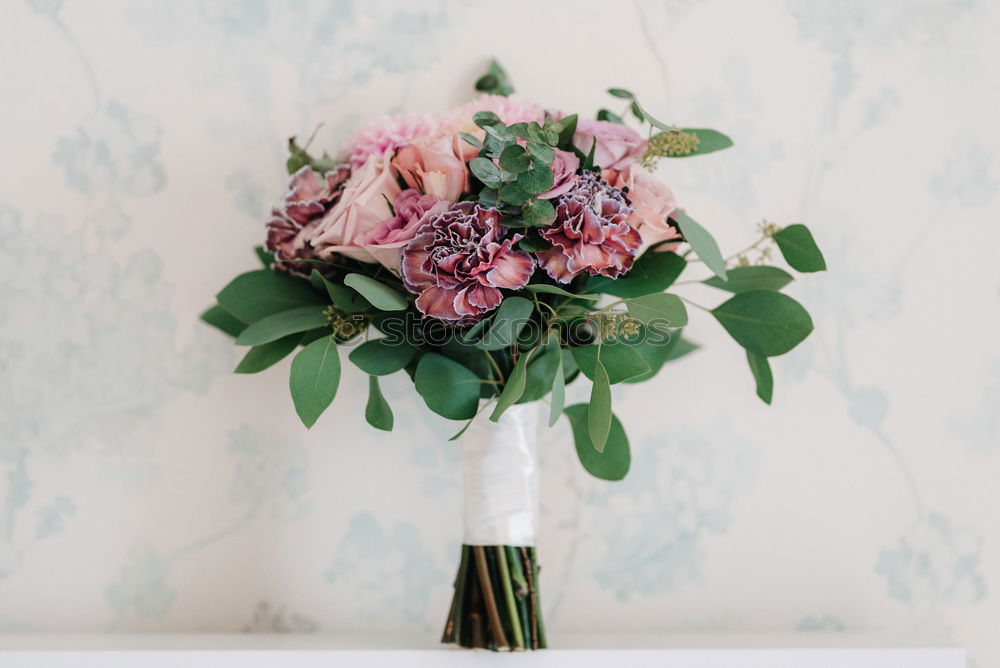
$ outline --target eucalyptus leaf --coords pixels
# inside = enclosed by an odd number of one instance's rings
[[[526,382],[527,366],[536,349],[532,349],[520,355],[511,373],[507,379],[502,392],[490,417],[491,421],[498,422],[503,413],[520,398],[524,391]]]
[[[804,224],[794,224],[784,228],[774,235],[774,239],[787,263],[798,271],[808,273],[826,270],[825,258],[816,244],[811,232]]]
[[[699,141],[697,148],[690,153],[679,155],[667,156],[673,158],[685,158],[697,155],[702,155],[725,149],[733,146],[733,141],[726,135],[715,130],[702,128],[684,128],[682,132],[693,134],[697,136]]]
[[[248,325],[218,305],[214,305],[205,311],[200,316],[201,320],[227,334],[233,337],[238,336]]]
[[[601,347],[600,356],[611,384],[616,384],[637,376],[648,373],[651,369],[637,350],[637,346],[626,341],[616,343],[605,343],[600,345],[575,346],[569,349],[576,364],[588,379],[594,380],[596,372],[596,363],[598,356],[598,348]]]
[[[531,160],[529,155],[524,148],[517,144],[513,144],[502,150],[499,160],[500,166],[504,169],[516,174],[523,172],[529,169],[531,165]]]
[[[627,475],[630,465],[629,443],[623,427],[617,417],[612,415],[608,437],[603,452],[599,452],[592,443],[589,434],[589,413],[587,404],[577,404],[567,407],[564,411],[568,418],[573,432],[576,451],[582,465],[586,471],[597,478],[609,481],[621,480]]]
[[[631,384],[645,381],[655,376],[666,363],[696,349],[695,345],[682,338],[682,329],[665,332],[660,330],[644,331],[638,343],[630,347],[644,360],[651,370],[646,373],[640,374],[624,381]]]
[[[622,118],[616,114],[607,109],[602,108],[598,111],[596,116],[597,120],[602,121],[607,121],[619,124],[625,124]]]
[[[613,96],[622,99],[632,99],[636,96],[631,92],[625,89],[619,88],[611,88],[606,91]]]
[[[356,313],[370,308],[370,303],[355,290],[329,280],[320,274],[317,270],[313,269],[310,276],[311,283],[319,290],[325,290],[329,298],[339,310],[349,313]]]
[[[324,311],[325,307],[321,305],[311,305],[298,307],[267,316],[255,322],[242,331],[235,341],[236,345],[259,345],[271,342],[291,334],[305,332],[328,324],[328,319]]]
[[[233,373],[248,374],[260,372],[275,364],[295,350],[302,338],[301,334],[296,333],[273,341],[252,347],[246,354],[235,369]]]
[[[554,206],[550,201],[542,199],[534,199],[527,202],[522,211],[522,215],[525,221],[531,225],[536,226],[546,226],[552,223],[556,217],[556,212]]]
[[[290,376],[290,390],[296,411],[305,426],[310,429],[334,399],[339,385],[341,368],[337,346],[331,337],[324,337],[306,346],[293,358]]]
[[[773,378],[771,369],[767,358],[756,354],[748,350],[746,352],[748,363],[755,380],[757,396],[767,404],[771,404],[773,392]]]
[[[590,277],[583,289],[587,292],[603,293],[623,298],[631,298],[661,292],[671,286],[684,270],[687,264],[686,260],[675,253],[668,252],[646,252],[636,260],[631,270],[623,277],[616,279],[601,276]]]
[[[369,395],[365,413],[366,421],[372,426],[377,429],[385,431],[392,431],[394,422],[394,417],[390,406],[382,394],[377,376],[371,375],[369,378]]]
[[[702,226],[691,218],[684,212],[677,210],[671,216],[677,223],[685,239],[691,246],[695,253],[715,275],[723,280],[727,280],[727,272],[724,260],[716,242],[710,233]]]
[[[537,293],[544,293],[557,295],[590,301],[598,301],[601,295],[584,293],[582,294],[575,294],[559,287],[547,284],[531,284],[524,286],[526,290]]]
[[[476,414],[480,397],[480,378],[466,367],[444,356],[434,353],[427,353],[420,358],[414,378],[415,388],[432,411],[448,419],[461,420],[470,419]]]
[[[217,294],[217,300],[220,306],[241,321],[248,323],[252,323],[270,315],[300,306],[325,303],[324,297],[313,289],[308,281],[290,276],[267,269],[261,269],[240,274]]]
[[[558,363],[553,379],[550,400],[550,410],[548,422],[549,427],[553,427],[564,410],[565,398],[565,386],[566,384],[563,363],[563,354],[565,351],[560,349],[558,356]]]
[[[385,338],[381,338],[365,342],[350,352],[349,359],[362,370],[373,376],[380,376],[392,374],[404,368],[414,357],[416,350],[413,345],[404,341],[393,342]]]
[[[257,256],[260,261],[265,268],[270,268],[275,259],[273,253],[269,252],[262,246],[258,245],[254,249]]]
[[[593,382],[588,411],[588,433],[594,448],[599,452],[603,452],[608,439],[611,424],[612,410],[612,399],[608,374],[602,362],[600,354],[599,353],[595,363]]]
[[[657,293],[629,299],[625,301],[630,316],[648,326],[656,324],[666,327],[682,327],[687,324],[688,316],[683,302],[677,295],[662,293]]]
[[[546,192],[553,187],[553,172],[549,166],[536,158],[532,160],[532,168],[520,174],[517,181],[518,185],[531,195],[538,195]]]
[[[771,290],[752,290],[737,294],[711,311],[714,316],[737,342],[751,352],[766,357],[777,356],[789,351],[806,338],[814,327],[808,312],[796,301],[783,293]]]
[[[469,163],[469,167],[472,172],[480,181],[489,186],[497,186],[501,181],[500,169],[496,166],[492,160],[487,158],[478,157],[472,159]]]
[[[479,349],[491,351],[511,347],[517,340],[518,336],[531,317],[535,307],[529,300],[519,297],[507,297],[503,301],[493,317],[486,333],[476,345]]]
[[[351,273],[344,277],[344,284],[352,288],[362,295],[371,304],[380,310],[387,311],[405,310],[408,304],[407,299],[400,293],[394,289],[370,277],[355,273]]]
[[[714,276],[701,282],[712,287],[734,293],[744,292],[749,290],[762,289],[779,290],[793,280],[792,276],[780,268],[769,266],[747,266],[727,269],[727,281]]]

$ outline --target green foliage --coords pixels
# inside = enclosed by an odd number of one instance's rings
[[[487,73],[482,76],[476,81],[475,86],[476,90],[484,93],[505,96],[509,96],[515,91],[507,73],[501,65],[496,60],[492,60]]]
[[[547,226],[556,220],[556,212],[554,206],[550,201],[543,199],[534,199],[526,203],[522,210],[522,217],[529,225],[540,227]]]
[[[764,289],[779,290],[793,280],[792,276],[780,268],[768,266],[747,266],[727,269],[727,280],[723,280],[716,276],[702,281],[706,285],[730,292],[735,293],[745,292],[749,290]]]
[[[308,166],[317,171],[323,174],[336,168],[337,164],[327,153],[323,153],[322,157],[318,158],[312,157],[306,150],[319,128],[317,127],[309,141],[307,142],[305,147],[300,147],[295,137],[289,138],[288,143],[289,157],[286,162],[286,168],[289,175],[293,174],[303,167]]]
[[[351,273],[344,277],[344,284],[354,289],[370,303],[377,308],[384,311],[391,311],[406,310],[408,303],[406,297],[394,289],[370,277],[356,273]]]
[[[292,334],[305,332],[328,324],[328,319],[324,311],[325,307],[321,305],[308,305],[294,308],[267,316],[255,322],[242,331],[235,341],[236,345],[259,345],[271,342]]]
[[[609,377],[601,358],[600,349],[595,361],[594,374],[588,410],[588,434],[595,449],[599,452],[604,452],[610,431],[612,414],[612,401]]]
[[[567,351],[559,349],[558,362],[553,378],[550,399],[550,412],[548,422],[549,427],[553,427],[564,410],[565,398],[566,375],[563,360]],[[555,346],[558,347],[558,341]]]
[[[394,344],[383,338],[368,341],[360,345],[349,354],[349,359],[362,370],[371,375],[380,376],[392,374],[404,368],[413,358],[417,350],[412,344],[402,341]]]
[[[590,439],[589,430],[589,410],[587,404],[578,404],[567,407],[564,412],[569,419],[574,436],[575,448],[581,463],[586,471],[597,478],[609,481],[616,481],[624,478],[630,467],[630,458],[629,443],[623,427],[617,417],[612,415],[607,441],[602,451],[598,451]]]
[[[370,308],[370,303],[355,290],[327,279],[314,269],[311,274],[310,279],[313,285],[319,290],[325,290],[329,298],[338,309],[347,313],[357,313]]]
[[[678,225],[685,239],[690,245],[695,253],[716,276],[723,280],[727,280],[727,272],[725,262],[714,238],[705,228],[681,211],[675,211],[671,217]]]
[[[726,135],[715,130],[704,128],[684,128],[683,132],[692,133],[698,137],[698,146],[695,151],[685,156],[670,156],[673,157],[687,157],[695,155],[702,155],[725,149],[733,146],[733,141]]]
[[[771,404],[773,392],[773,378],[768,359],[764,357],[747,350],[746,352],[748,363],[755,380],[757,396],[767,404]]]
[[[339,385],[341,368],[336,342],[330,337],[325,337],[306,345],[292,360],[289,387],[296,411],[305,426],[310,429],[334,399]]]
[[[655,322],[664,326],[675,327],[682,327],[686,325],[688,318],[686,308],[680,298],[673,294],[657,293],[629,299],[625,301],[630,316],[648,326]]]
[[[606,121],[613,122],[619,124],[625,124],[622,118],[607,109],[602,108],[598,111],[596,116],[597,120],[602,121]]]
[[[825,259],[808,228],[801,224],[794,224],[784,228],[773,236],[783,256],[790,266],[798,271],[806,273],[827,270]]]
[[[668,333],[655,332],[661,336],[655,337],[651,334],[641,337],[639,342],[631,347],[643,360],[649,368],[649,371],[629,378],[623,381],[629,383],[637,383],[646,381],[656,375],[667,362],[682,356],[696,349],[696,345],[682,338],[682,330],[678,329]]]
[[[769,357],[784,354],[804,340],[813,329],[812,320],[804,308],[792,298],[779,292],[771,290],[752,290],[738,294],[714,309],[712,313],[735,340],[746,349],[760,356]]]
[[[597,344],[570,348],[574,360],[585,376],[593,381],[597,377],[596,364],[599,354],[609,380],[610,384],[616,384],[647,373],[651,371],[650,367],[645,361],[638,351],[639,346],[626,342]]]
[[[392,431],[394,422],[394,417],[390,406],[382,394],[377,376],[371,375],[369,378],[369,395],[365,412],[366,421],[372,426],[377,429],[385,431]]]
[[[519,356],[510,375],[507,379],[493,412],[490,417],[490,421],[497,422],[506,410],[520,399],[525,389],[527,370],[527,366],[535,350],[535,348]]]
[[[414,380],[416,389],[432,411],[446,418],[457,420],[470,419],[476,414],[480,397],[480,378],[466,367],[447,357],[434,353],[427,353],[420,358]]]
[[[268,368],[284,358],[294,350],[303,338],[301,334],[295,333],[260,345],[252,346],[235,369],[234,373],[247,374],[256,373]]]
[[[623,277],[616,280],[602,276],[590,277],[584,287],[584,291],[608,294],[622,298],[632,298],[663,291],[672,285],[684,270],[687,264],[686,260],[673,252],[646,252],[636,260],[631,270]]]
[[[311,288],[307,281],[266,269],[260,269],[239,275],[217,294],[217,298],[219,305],[238,319],[247,323],[253,323],[267,316],[301,306],[324,303],[324,297]]]
[[[274,254],[269,252],[262,246],[259,245],[254,248],[255,253],[262,264],[265,268],[270,268],[275,261]]]
[[[530,284],[523,287],[527,290],[531,292],[557,295],[567,297],[589,301],[598,301],[601,295],[584,293],[580,294],[575,294],[553,285],[545,284]]]
[[[529,300],[519,297],[509,297],[504,299],[492,318],[482,339],[475,344],[479,349],[490,351],[504,349],[513,345],[534,311],[534,305]]]
[[[247,327],[246,323],[237,318],[220,306],[216,305],[211,307],[201,314],[200,319],[208,324],[233,337],[237,336]]]

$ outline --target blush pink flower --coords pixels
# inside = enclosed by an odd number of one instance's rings
[[[417,139],[432,134],[440,125],[440,120],[430,115],[393,115],[380,118],[361,125],[347,141],[346,146],[351,166],[358,169],[373,155],[378,155],[388,152],[394,152],[411,144]]]
[[[381,263],[399,276],[402,248],[415,237],[418,229],[432,217],[446,211],[452,203],[431,194],[422,194],[414,189],[407,189],[402,191],[394,203],[395,216],[384,221],[373,228],[362,240],[365,249]]]
[[[516,95],[507,96],[491,95],[486,94],[479,97],[443,115],[440,120],[443,128],[457,136],[459,132],[465,132],[482,140],[486,132],[474,123],[474,115],[481,111],[489,111],[497,115],[506,126],[521,122],[544,122],[545,112],[540,106],[526,99]],[[479,149],[459,139],[462,156],[466,162],[477,155]]]
[[[419,295],[415,304],[423,314],[447,321],[471,322],[499,306],[503,299],[500,289],[519,289],[527,283],[534,269],[534,262],[528,254],[511,247],[523,237],[518,234],[504,238],[505,229],[500,226],[500,212],[494,209],[484,209],[474,202],[463,202],[452,205],[447,211],[430,218],[418,231],[417,236],[406,245],[402,259],[402,276],[407,289]]]
[[[316,255],[309,239],[314,229],[321,219],[339,199],[351,172],[346,166],[337,168],[323,175],[308,166],[304,166],[291,176],[287,192],[281,201],[273,206],[271,217],[267,224],[266,249],[274,254],[277,268],[307,274],[311,271],[311,264],[300,260],[315,259]]]
[[[460,138],[456,135],[445,132],[440,132],[420,139],[400,150],[393,160],[393,164],[408,186],[450,201],[457,201],[469,188],[469,174],[464,155],[464,150],[459,146]]]
[[[541,199],[551,199],[563,194],[573,186],[577,179],[577,171],[580,165],[580,161],[576,154],[554,148],[554,159],[550,166],[553,173],[553,188],[537,197]]]
[[[573,145],[585,155],[589,155],[592,145],[595,149],[594,164],[602,169],[623,169],[635,162],[636,158],[646,151],[648,144],[636,131],[622,124],[606,121],[579,119],[572,141]]]
[[[397,173],[392,166],[389,153],[371,155],[367,162],[359,169],[354,171],[345,185],[338,201],[314,227],[309,240],[318,255],[326,259],[338,254],[363,262],[376,262],[375,258],[363,247],[363,240],[368,233],[381,222],[393,216],[391,205],[399,196],[401,189],[397,181]]]
[[[541,236],[552,244],[551,249],[535,253],[539,263],[554,280],[566,284],[582,272],[616,278],[631,268],[641,243],[640,234],[627,222],[633,211],[623,191],[612,187],[594,172],[584,171],[570,190],[556,200],[556,222],[541,231]]]
[[[668,240],[677,239],[677,241],[661,245],[656,251],[674,251],[680,244],[680,231],[669,222],[668,218],[676,209],[676,200],[671,190],[664,184],[654,177],[652,173],[638,164],[634,164],[623,170],[604,170],[601,175],[612,186],[626,191],[634,211],[628,219],[629,223],[637,229],[642,238],[642,245],[638,251],[639,256],[651,245]]]

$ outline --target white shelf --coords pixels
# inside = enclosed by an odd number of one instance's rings
[[[564,635],[551,639],[557,648],[539,652],[520,653],[517,658],[489,652],[474,652],[432,645],[427,638],[408,638],[395,636],[265,635],[0,635],[0,666],[14,668],[153,668],[180,666],[187,668],[273,668],[289,666],[299,668],[427,666],[437,668],[512,665],[511,661],[534,667],[606,668],[610,666],[639,668],[965,668],[965,651],[934,639],[895,638],[872,635],[803,633],[792,635],[737,635],[715,634],[656,635]]]

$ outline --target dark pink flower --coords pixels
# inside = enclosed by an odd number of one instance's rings
[[[474,202],[461,202],[453,205],[446,211],[431,218],[419,229],[415,238],[407,244],[402,257],[402,277],[408,289],[419,295],[415,303],[422,313],[447,321],[472,321],[499,306],[503,298],[500,288],[519,289],[527,283],[534,269],[534,262],[528,253],[511,248],[523,236],[518,234],[504,238],[505,229],[500,226],[500,212],[494,209],[484,209]]]
[[[362,245],[375,259],[398,275],[400,271],[401,254],[404,246],[415,237],[419,228],[433,216],[444,212],[453,204],[432,194],[422,194],[416,189],[407,189],[402,191],[393,204],[395,215],[372,228],[362,239]]]
[[[646,151],[648,144],[636,131],[627,126],[616,122],[579,119],[572,141],[574,146],[587,156],[593,146],[594,150],[594,164],[603,169],[623,169],[634,163],[636,159]]]
[[[324,215],[338,201],[351,171],[346,166],[337,168],[323,175],[308,166],[304,166],[291,176],[288,189],[282,200],[274,205],[270,219],[267,224],[266,249],[274,254],[277,268],[308,274],[312,270],[310,263],[299,261],[317,257],[309,241],[310,233]]]
[[[627,196],[621,190],[612,187],[595,172],[584,171],[570,190],[556,200],[556,221],[549,227],[541,231],[541,236],[552,244],[552,249],[535,253],[539,263],[552,278],[562,283],[567,283],[582,272],[616,278],[630,269],[642,241],[638,231],[627,222],[633,211]]]
[[[580,165],[580,160],[575,154],[558,149],[554,149],[554,158],[550,166],[553,173],[553,188],[537,197],[541,199],[551,199],[563,194],[571,188],[577,179],[577,171]]]

